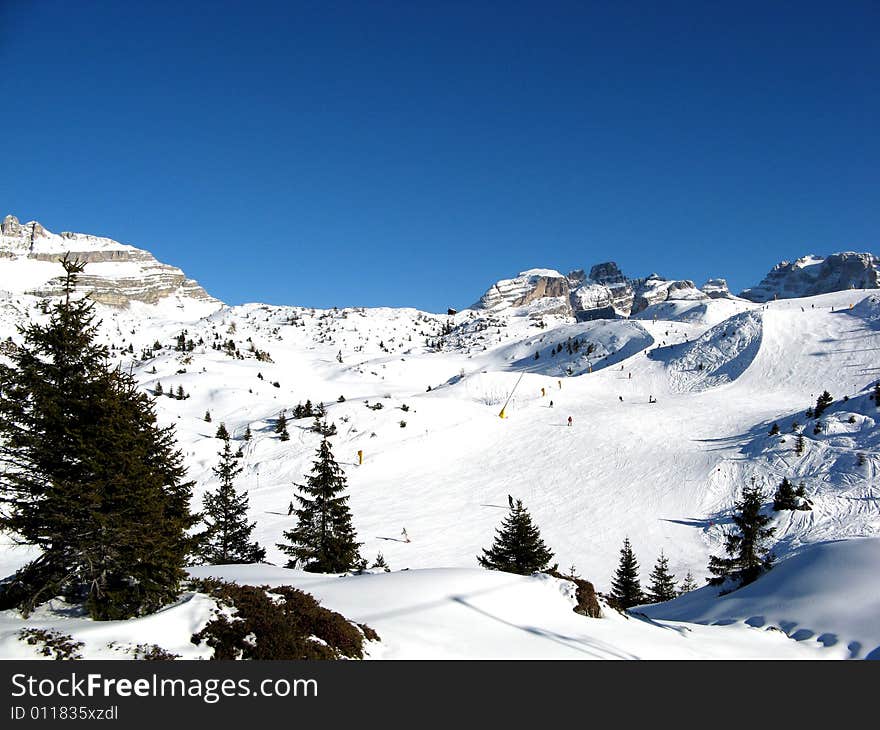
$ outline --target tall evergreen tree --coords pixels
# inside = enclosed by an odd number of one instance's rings
[[[295,497],[299,507],[293,510],[297,520],[295,527],[283,533],[284,538],[289,542],[277,545],[290,558],[286,567],[294,568],[299,567],[306,571],[328,573],[345,572],[359,567],[364,563],[358,551],[362,543],[357,542],[348,505],[348,496],[343,494],[347,484],[344,472],[333,456],[328,439],[324,437],[319,445],[311,474],[307,476],[305,485],[298,485],[299,491]]]
[[[246,430],[243,437],[245,441],[250,441],[252,438],[252,433],[249,423],[246,428]]]
[[[880,380],[875,384],[873,394],[875,405],[878,408],[880,408]]]
[[[11,357],[12,365],[0,364],[0,462],[0,525],[22,542],[37,547],[41,554],[0,587],[0,608],[18,607],[26,612],[58,594],[85,601],[91,615],[98,619],[125,618],[154,610],[176,597],[192,541],[185,532],[196,522],[189,510],[191,483],[183,481],[185,472],[172,429],[158,427],[151,399],[141,391],[132,377],[109,365],[107,348],[96,342],[97,331],[91,302],[71,298],[83,264],[66,256],[61,261],[65,271],[64,298],[52,308],[49,322],[22,328],[23,344]]]
[[[644,599],[639,578],[639,566],[627,536],[620,551],[620,561],[613,580],[611,597],[621,608],[626,609],[641,603]]]
[[[710,556],[709,569],[715,577],[709,581],[717,586],[729,578],[735,580],[740,587],[755,580],[762,572],[769,570],[772,565],[772,555],[767,544],[775,532],[775,528],[767,527],[772,518],[761,513],[764,496],[758,487],[753,486],[744,488],[742,497],[735,505],[735,512],[732,519],[736,529],[728,532],[725,537],[725,551],[729,557]]]
[[[656,603],[668,601],[676,597],[678,593],[674,576],[669,571],[668,560],[662,551],[650,575],[651,583],[649,587],[648,596],[651,602]]]
[[[207,527],[199,553],[205,563],[214,565],[262,562],[265,558],[266,550],[250,538],[257,523],[247,523],[249,500],[247,493],[239,494],[234,485],[235,479],[242,471],[227,439],[219,453],[220,459],[218,465],[211,470],[220,482],[216,491],[206,493],[204,499],[204,521]]]
[[[230,437],[229,433],[223,422],[221,422],[217,429],[215,436],[217,438],[226,441],[228,441]]]
[[[526,575],[546,570],[554,554],[547,548],[540,535],[538,527],[534,525],[528,512],[521,500],[512,501],[510,511],[503,521],[501,527],[496,529],[496,534],[492,547],[483,551],[483,555],[477,558],[479,564],[484,568]]]

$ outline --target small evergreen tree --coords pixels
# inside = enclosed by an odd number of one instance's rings
[[[282,410],[276,422],[275,427],[275,433],[280,434],[285,431],[287,426],[287,422],[286,411]]]
[[[620,608],[625,610],[639,604],[643,601],[643,595],[639,578],[639,566],[627,536],[620,551],[620,561],[613,580],[611,597]]]
[[[333,456],[328,439],[324,437],[319,445],[311,474],[307,476],[305,485],[297,485],[300,491],[295,497],[299,507],[293,510],[297,520],[295,527],[283,533],[284,538],[289,542],[277,545],[290,559],[286,565],[290,568],[300,567],[308,572],[336,573],[353,570],[363,563],[358,550],[362,544],[357,542],[348,505],[348,496],[343,494],[347,486],[345,474]]]
[[[176,398],[179,400],[183,400],[187,397],[184,390],[181,385],[178,385],[177,390]]]
[[[328,424],[326,420],[321,416],[316,414],[314,423],[312,429],[312,431],[320,434],[325,437],[334,435],[338,432],[335,424]]]
[[[735,512],[732,519],[736,529],[728,532],[725,537],[725,550],[728,557],[710,556],[709,569],[715,577],[709,581],[716,586],[729,578],[735,580],[740,587],[754,581],[759,575],[772,567],[772,555],[767,544],[776,529],[768,526],[772,518],[761,513],[764,496],[758,487],[753,486],[744,488],[742,497],[735,505]]]
[[[678,594],[674,577],[669,571],[668,566],[668,560],[662,551],[650,575],[651,582],[648,592],[648,597],[652,603],[659,603],[674,599]]]
[[[794,510],[800,509],[800,503],[794,487],[785,476],[778,486],[774,495],[773,511]]]
[[[695,590],[698,586],[691,572],[689,571],[680,585],[678,595],[682,595],[689,592]]]
[[[819,419],[825,411],[833,402],[833,398],[829,392],[826,390],[818,397],[816,406],[813,412],[814,418]]]
[[[157,382],[154,389],[154,395],[159,396],[163,395],[163,387],[161,383],[157,381]]]
[[[874,386],[873,396],[876,408],[880,408],[880,380]]]
[[[795,443],[795,453],[799,456],[804,454],[805,448],[805,439],[803,433],[798,433]]]
[[[771,428],[769,434],[770,435],[772,436],[777,435],[780,433],[780,428],[778,424],[779,423],[774,423]]]
[[[265,560],[265,549],[255,542],[251,542],[251,535],[257,523],[247,523],[249,500],[247,493],[238,494],[233,481],[243,470],[237,463],[227,439],[219,453],[220,459],[217,467],[211,469],[220,482],[216,491],[206,493],[204,499],[204,521],[207,527],[199,552],[204,563],[213,565],[255,563]]]
[[[230,435],[223,422],[221,422],[217,429],[215,436],[217,438],[228,442]]]
[[[245,441],[250,441],[252,438],[252,433],[249,423],[246,428],[246,430],[243,437]]]
[[[491,548],[483,550],[483,555],[477,558],[479,564],[486,569],[497,570],[525,575],[546,570],[554,554],[547,548],[540,535],[538,527],[534,525],[528,512],[520,499],[511,504],[510,512],[496,531],[495,539]]]
[[[386,572],[390,572],[390,568],[384,558],[383,553],[379,552],[371,567],[375,569],[382,569]]]
[[[209,423],[213,420],[211,416],[210,411],[206,410],[204,418],[204,421]]]

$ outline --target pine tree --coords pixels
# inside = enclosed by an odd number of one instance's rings
[[[154,394],[157,396],[163,395],[163,387],[161,383],[162,382],[157,382],[154,389]]]
[[[221,422],[216,431],[215,438],[221,439],[225,441],[229,441],[230,435],[223,422]]]
[[[210,413],[211,412],[206,410],[204,418],[204,421],[210,423],[212,420],[212,418]]]
[[[183,388],[181,385],[178,385],[176,394],[176,398],[179,400],[183,400],[187,397]]]
[[[778,486],[774,496],[773,507],[774,511],[789,510],[796,510],[800,508],[800,504],[794,487],[785,476],[782,481]]]
[[[829,392],[826,390],[818,397],[816,406],[813,412],[815,418],[819,419],[827,408],[833,403],[833,398]]]
[[[678,595],[682,595],[689,592],[695,590],[698,586],[691,572],[689,571],[680,585],[678,591]]]
[[[652,603],[659,603],[674,599],[678,594],[674,577],[669,571],[668,566],[668,560],[662,551],[650,575],[651,582],[648,593],[648,597]]]
[[[528,512],[520,499],[511,504],[510,512],[503,521],[501,527],[496,529],[496,534],[492,547],[483,551],[483,555],[477,558],[479,564],[486,569],[497,570],[525,575],[546,570],[554,554],[547,548],[541,537],[538,527],[534,525]]]
[[[301,567],[305,571],[328,573],[344,572],[355,569],[363,562],[359,552],[361,543],[357,542],[348,505],[348,496],[343,494],[347,484],[344,472],[333,457],[328,439],[324,437],[319,445],[311,474],[307,476],[305,485],[295,485],[300,488],[296,498],[299,507],[293,511],[298,522],[295,527],[283,533],[284,538],[289,542],[277,545],[290,559],[286,565],[291,568]]]
[[[798,433],[795,443],[795,453],[799,456],[804,454],[805,448],[805,439],[802,433]]]
[[[191,483],[183,481],[185,471],[172,428],[159,428],[151,399],[141,391],[132,376],[110,366],[107,348],[96,342],[97,333],[92,304],[86,299],[72,300],[76,279],[84,264],[65,256],[61,261],[66,273],[63,299],[53,307],[47,324],[31,324],[21,330],[24,342],[11,357],[12,365],[0,364],[0,455],[5,467],[0,477],[1,527],[10,531],[22,542],[36,547],[42,553],[0,586],[0,608],[18,607],[25,612],[59,594],[85,603],[92,618],[121,619],[153,611],[176,597],[192,541],[186,534],[195,521],[189,510]]]
[[[376,557],[372,566],[371,567],[375,569],[382,569],[386,572],[390,572],[390,569],[382,553],[380,551]]]
[[[316,414],[314,423],[312,429],[312,431],[320,434],[325,437],[334,435],[338,432],[335,424],[328,424],[325,418],[320,415]]]
[[[874,399],[875,407],[880,408],[880,380],[875,384],[873,393]]]
[[[245,441],[250,441],[252,438],[252,433],[249,423],[246,428],[246,430],[243,437]]]
[[[274,429],[276,434],[280,434],[286,430],[287,424],[287,419],[285,410],[282,410],[276,422],[275,429]]]
[[[619,607],[625,610],[639,604],[644,600],[638,573],[639,566],[627,536],[620,551],[620,561],[613,580],[611,597]]]
[[[774,423],[771,428],[769,432],[769,435],[773,436],[774,435],[778,435],[780,432],[780,428],[778,424],[779,423]]]
[[[233,481],[242,471],[242,467],[237,464],[228,440],[224,440],[223,446],[219,453],[220,461],[212,470],[220,483],[216,491],[206,493],[204,497],[204,521],[207,527],[199,553],[203,562],[215,565],[263,562],[266,550],[255,542],[251,542],[251,535],[257,523],[247,523],[249,500],[247,493],[238,494]]]
[[[725,537],[725,551],[729,557],[710,556],[709,569],[715,577],[710,582],[715,585],[721,584],[728,578],[734,579],[740,587],[755,580],[762,572],[769,570],[772,565],[772,555],[766,544],[775,532],[775,528],[767,527],[772,518],[761,513],[764,496],[758,487],[753,486],[744,488],[742,497],[735,505],[736,513],[731,517],[736,529],[728,532]]]

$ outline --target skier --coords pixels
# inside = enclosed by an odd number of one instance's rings
[[[568,426],[571,427],[573,422],[573,420],[571,416],[569,416],[568,419]]]
[[[628,374],[628,379],[631,379],[632,378],[632,374],[630,371]]]
[[[513,509],[514,507],[514,501],[512,497],[512,495],[508,494],[508,499],[510,508]]]
[[[292,501],[291,501],[289,505],[288,516],[292,515],[292,514],[294,510],[294,505]]]
[[[410,539],[405,528],[403,528],[401,534],[402,537],[404,542],[409,543],[412,541]]]
[[[623,400],[623,397],[619,395],[618,398],[619,396],[619,400],[622,404]]]
[[[555,403],[551,400],[549,403],[549,407],[552,408],[553,408],[554,404]]]

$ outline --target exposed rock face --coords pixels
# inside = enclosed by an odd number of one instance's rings
[[[635,297],[631,313],[635,314],[644,310],[650,306],[671,300],[684,300],[707,299],[707,295],[697,289],[691,280],[668,280],[654,273],[646,278],[634,281]]]
[[[21,225],[18,219],[13,215],[7,215],[0,226],[0,235],[11,237],[19,237],[21,234]]]
[[[575,317],[579,321],[606,318],[627,317],[643,310],[650,305],[673,299],[702,299],[708,297],[687,280],[668,280],[655,274],[640,280],[627,279],[614,261],[594,265],[587,276],[583,270],[574,270],[564,277],[556,271],[538,269],[522,272],[517,278],[500,281],[491,287],[481,299],[476,307],[496,311],[507,308],[536,305],[535,314],[558,314]]]
[[[187,278],[180,269],[159,262],[149,252],[96,236],[66,232],[59,235],[51,233],[35,221],[23,225],[12,215],[5,218],[0,226],[0,256],[5,262],[4,278],[11,279],[0,284],[4,288],[20,286],[23,292],[40,296],[56,296],[62,293],[63,277],[59,275],[60,267],[55,265],[65,253],[89,264],[78,278],[78,289],[87,292],[92,299],[111,306],[126,307],[133,301],[155,304],[168,297],[174,297],[181,301],[192,300],[221,305],[193,280]],[[18,267],[28,275],[17,280],[17,261],[44,262],[45,266],[36,263]]]
[[[810,296],[853,288],[880,288],[880,259],[871,253],[844,252],[833,254],[825,258],[814,256],[805,256],[793,262],[784,261],[776,265],[761,282],[758,286],[744,290],[740,296],[755,302],[764,302],[777,298],[790,298]]]
[[[632,308],[634,296],[634,292],[631,283],[623,274],[615,262],[605,262],[593,266],[590,271],[589,279],[590,285],[585,286],[583,294],[578,296],[579,304],[587,304],[588,298],[592,298],[598,303],[600,299],[597,295],[595,288],[599,287],[605,290],[607,302],[604,308],[610,307],[614,310],[612,316],[628,316]],[[577,315],[579,319],[586,319],[595,318],[599,313],[582,306]],[[604,305],[598,305],[595,310],[602,309]]]
[[[515,278],[498,281],[483,295],[476,306],[483,309],[495,310],[536,304],[535,310],[543,314],[570,315],[569,286],[567,279],[561,273],[548,269],[533,269],[521,273]]]
[[[726,279],[722,278],[713,278],[708,280],[700,290],[710,298],[714,299],[727,298],[732,298]]]

